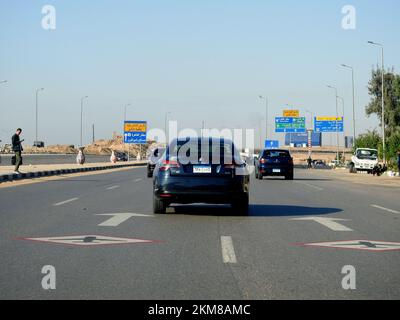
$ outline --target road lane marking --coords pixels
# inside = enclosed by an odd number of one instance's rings
[[[67,245],[71,245],[85,247],[97,246],[112,245],[137,244],[144,243],[161,243],[161,241],[130,238],[111,237],[107,236],[98,235],[94,235],[80,235],[74,236],[56,237],[34,238],[17,238],[20,240],[32,241],[36,242],[45,243],[50,243]]]
[[[315,243],[299,243],[294,245],[302,246],[319,247],[353,250],[360,250],[376,252],[396,251],[400,250],[400,243],[392,242],[381,241],[359,240],[348,240],[344,241],[325,242]]]
[[[78,198],[71,198],[73,199],[69,199],[52,205],[55,206],[59,206],[75,201],[80,199]]]
[[[303,182],[295,181],[296,183],[305,185],[309,187],[313,188],[320,191],[324,190],[323,188],[319,187],[316,186],[308,183]]]
[[[346,219],[333,218],[319,217],[307,217],[303,218],[295,218],[290,220],[305,221],[313,221],[318,223],[334,231],[343,231],[348,232],[353,231],[353,230],[343,225],[336,222],[337,221],[350,221]]]
[[[155,217],[152,215],[139,214],[131,213],[112,213],[108,214],[98,214],[96,215],[105,216],[111,216],[113,217],[109,219],[98,225],[98,226],[107,227],[116,227],[118,226],[129,219],[133,217]]]
[[[221,236],[221,242],[223,261],[224,263],[229,264],[227,263],[233,264],[237,263],[237,261],[234,249],[233,244],[232,238],[229,236]]]
[[[134,182],[138,182],[144,180],[141,178],[134,180]]]
[[[108,187],[107,190],[113,190],[118,188],[121,186],[116,185],[114,186]]]
[[[400,212],[398,211],[387,208],[377,205],[372,205],[370,206],[384,211],[385,211],[396,214],[400,214]]]

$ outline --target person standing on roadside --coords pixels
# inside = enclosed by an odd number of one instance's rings
[[[20,140],[20,135],[22,134],[22,130],[23,129],[19,128],[15,131],[17,132],[12,136],[12,150],[14,151],[15,155],[15,161],[16,159],[15,166],[15,173],[20,173],[19,170],[19,168],[22,162],[22,154],[23,148],[21,143],[25,140]]]
[[[400,148],[397,153],[397,164],[399,173],[400,175]]]
[[[310,155],[307,160],[308,168],[308,169],[312,169],[312,159]]]

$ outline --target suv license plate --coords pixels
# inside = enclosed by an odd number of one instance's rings
[[[193,169],[193,173],[203,174],[207,174],[212,172],[210,166],[194,166]]]

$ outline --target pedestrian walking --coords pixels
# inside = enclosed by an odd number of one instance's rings
[[[22,133],[22,129],[20,128],[19,127],[16,131],[16,133],[12,136],[11,141],[12,139],[12,149],[15,154],[15,173],[20,173],[19,168],[22,163],[22,150],[23,152],[22,142],[25,140],[21,140],[20,137]]]
[[[308,169],[312,169],[312,159],[310,155],[309,158],[307,160],[308,165]]]

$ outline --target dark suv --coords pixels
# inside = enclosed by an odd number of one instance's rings
[[[158,162],[154,171],[154,188],[153,207],[154,213],[165,213],[167,207],[173,203],[198,203],[231,204],[237,213],[247,213],[249,201],[249,175],[245,164],[242,160],[232,141],[224,139],[210,138],[187,138],[182,140],[175,140],[171,142],[163,156]]]
[[[147,168],[147,177],[149,178],[153,177],[153,172],[158,161],[163,155],[165,151],[165,148],[156,148],[152,150],[151,149],[150,154],[148,159]]]
[[[261,152],[259,156],[255,161],[255,178],[262,180],[264,176],[284,176],[286,180],[294,180],[294,170],[293,159],[290,154],[289,150],[271,149],[266,149]]]

